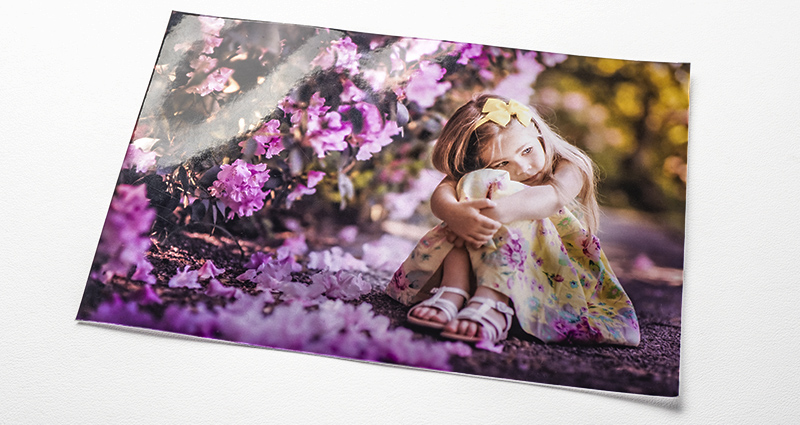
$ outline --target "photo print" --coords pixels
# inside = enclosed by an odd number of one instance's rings
[[[172,12],[116,184],[109,183],[110,204],[77,316],[77,320],[130,326],[306,353],[503,379],[660,396],[678,396],[687,148],[689,65],[580,56],[523,49]]]

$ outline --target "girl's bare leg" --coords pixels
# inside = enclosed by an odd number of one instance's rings
[[[453,248],[446,256],[443,262],[443,274],[441,286],[453,287],[461,289],[469,293],[470,259],[466,248]],[[411,311],[411,315],[420,319],[437,322],[443,324],[447,323],[447,319],[444,313],[436,307],[420,306],[415,308]],[[459,308],[463,305],[465,301],[463,297],[457,294],[449,292],[445,292],[441,297],[450,300]]]
[[[470,337],[480,336],[481,325],[473,321],[469,320],[454,319],[445,326],[444,331],[459,334]],[[476,297],[483,297],[509,304],[509,297],[486,286],[478,286],[473,296]],[[500,324],[506,321],[505,316],[501,313],[491,308],[486,315],[498,320]]]

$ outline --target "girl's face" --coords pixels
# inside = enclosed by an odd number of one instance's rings
[[[512,180],[529,185],[533,185],[541,181],[546,158],[543,146],[538,137],[538,133],[532,122],[526,128],[513,120],[509,124],[510,128],[500,132],[486,151],[484,155],[489,168],[508,171]]]

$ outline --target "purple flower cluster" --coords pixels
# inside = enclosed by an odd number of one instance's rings
[[[239,145],[242,149],[242,153],[245,153],[249,145],[250,140],[252,140],[255,146],[253,153],[255,155],[263,155],[267,160],[277,155],[284,150],[284,146],[281,140],[282,138],[280,130],[280,120],[274,119],[268,122],[263,124],[261,128],[257,130],[251,139],[247,140],[240,142]]]
[[[330,107],[325,105],[325,99],[318,93],[314,93],[305,109],[301,107],[289,97],[285,98],[280,105],[281,109],[287,114],[291,114],[292,130],[296,132],[302,131],[301,127],[305,122],[306,132],[300,144],[313,148],[318,157],[322,158],[330,151],[342,151],[348,147],[346,137],[350,135],[353,128],[351,122],[343,121],[340,114],[335,111],[329,111]]]
[[[210,193],[221,201],[230,210],[227,215],[227,219],[232,219],[236,214],[240,217],[249,216],[263,208],[265,199],[270,190],[263,190],[263,186],[270,177],[265,164],[253,165],[238,159],[232,164],[222,165],[216,180],[209,189]]]
[[[158,320],[145,311],[141,310],[135,301],[125,302],[116,293],[111,300],[103,303],[87,318],[93,321],[143,327],[204,337],[212,337],[249,344],[372,361],[381,361],[442,370],[450,370],[449,358],[454,355],[464,357],[471,355],[471,350],[467,344],[430,342],[415,339],[412,331],[404,328],[389,329],[389,318],[374,314],[371,304],[365,303],[357,305],[347,304],[339,300],[322,302],[316,309],[309,310],[299,303],[287,303],[276,305],[268,316],[263,314],[263,306],[272,302],[261,296],[244,295],[226,308],[216,307],[210,309],[204,304],[199,304],[192,309],[172,305],[166,309],[162,319]]]
[[[187,92],[200,94],[202,97],[216,91],[222,91],[230,78],[234,71],[233,69],[224,67],[222,67],[208,74],[204,80],[198,85],[187,88]]]
[[[439,65],[428,61],[421,61],[419,64],[419,69],[409,77],[409,81],[405,89],[405,95],[408,100],[416,102],[420,107],[429,108],[434,105],[436,98],[442,95],[449,90],[451,86],[451,82],[439,82],[444,77],[446,70]]]
[[[135,168],[137,173],[144,173],[154,166],[155,166],[157,162],[156,153],[151,151],[145,151],[136,146],[135,144],[131,143],[128,147],[122,168],[126,169]]]
[[[358,102],[353,105],[343,105],[339,107],[339,113],[346,114],[352,109],[357,110],[361,115],[363,124],[361,132],[352,135],[351,140],[351,144],[360,148],[355,159],[362,160],[366,160],[371,158],[374,153],[380,152],[382,148],[392,142],[392,136],[396,135],[402,131],[395,121],[388,121],[384,123],[383,115],[374,104],[366,102]]]
[[[318,66],[325,70],[333,68],[338,72],[348,71],[352,75],[359,73],[359,61],[361,54],[357,53],[357,47],[349,36],[341,39],[333,41],[328,48],[327,48],[311,61],[311,67]]]
[[[149,201],[146,195],[146,187],[142,185],[134,186],[122,184],[117,187],[115,195],[112,200],[101,235],[98,247],[98,258],[104,262],[95,277],[106,284],[114,275],[127,276],[133,266],[138,267],[133,278],[149,283],[155,283],[155,278],[150,273],[152,267],[145,255],[151,244],[150,239],[146,234],[150,229],[155,218],[155,210],[149,207]]]
[[[367,271],[367,266],[365,262],[356,258],[352,254],[345,252],[341,247],[335,246],[328,250],[317,252],[311,252],[308,256],[309,261],[307,266],[312,269],[322,270],[326,270],[334,272],[342,270],[346,270]]]

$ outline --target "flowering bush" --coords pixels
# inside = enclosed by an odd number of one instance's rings
[[[126,277],[131,269],[135,266],[134,279],[154,284],[154,277],[150,273],[152,267],[145,255],[151,245],[151,241],[147,235],[155,217],[155,211],[149,207],[149,201],[146,195],[146,189],[144,185],[134,186],[122,184],[117,187],[115,196],[112,200],[98,245],[96,261],[102,264],[96,275],[101,282],[108,282],[114,275]]]

